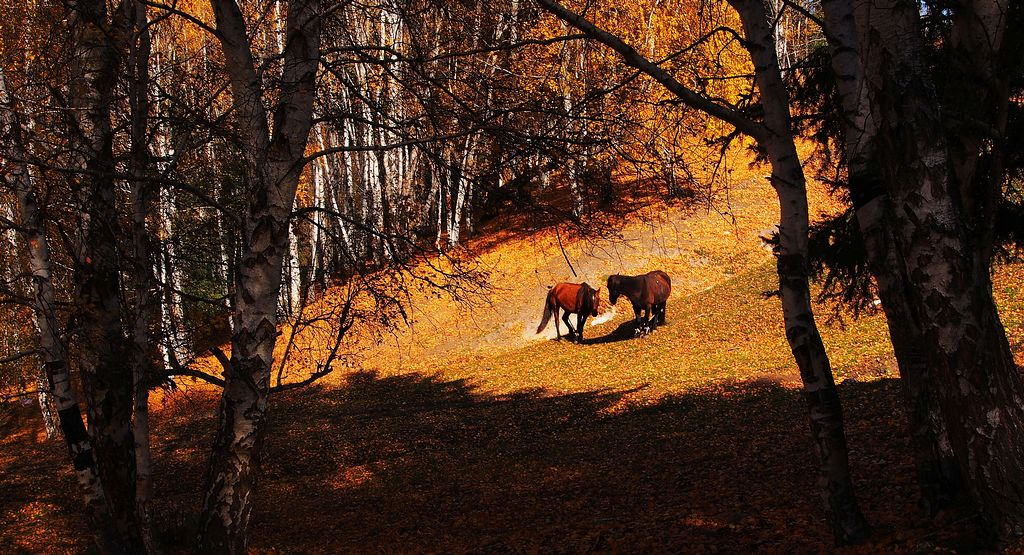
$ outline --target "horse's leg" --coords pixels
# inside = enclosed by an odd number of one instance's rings
[[[645,334],[649,334],[652,330],[652,323],[655,319],[652,315],[653,310],[651,305],[649,304],[644,307],[644,326]]]
[[[635,317],[635,329],[634,336],[639,337],[643,332],[642,307],[637,304],[633,304],[633,308]]]
[[[559,307],[557,303],[554,303],[554,306],[552,310],[556,329],[556,340],[560,340],[561,338],[559,323]]]
[[[575,335],[576,336],[578,332],[573,327],[569,319],[570,314],[571,313],[567,310],[563,312],[562,318],[564,322],[569,330],[569,335],[571,341]]]
[[[587,313],[584,311],[577,315],[577,335],[579,343],[583,344],[583,331],[586,321],[588,317]]]
[[[658,312],[659,310],[659,324],[665,325],[666,321],[666,306],[667,302],[663,302],[659,304]]]

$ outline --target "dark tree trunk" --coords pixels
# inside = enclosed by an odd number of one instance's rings
[[[910,285],[898,255],[892,222],[891,207],[877,153],[878,126],[867,100],[859,50],[860,36],[852,4],[846,0],[824,0],[823,5],[833,68],[842,105],[844,136],[848,164],[849,188],[872,274],[875,278],[902,380],[904,395],[908,404],[909,428],[914,447],[916,469],[926,510],[933,514],[953,501],[959,493],[961,481],[933,385],[931,370],[924,360],[925,345],[920,326],[909,304]],[[862,21],[870,14],[861,14]]]
[[[879,118],[879,156],[893,208],[894,235],[910,282],[909,306],[920,323],[927,363],[933,370],[941,409],[948,425],[949,438],[968,492],[977,506],[986,529],[999,539],[1010,540],[1024,534],[1024,387],[992,298],[987,258],[976,255],[984,247],[972,233],[959,193],[936,90],[927,66],[924,43],[915,3],[900,0],[875,6],[885,15],[868,19],[872,41],[862,47],[869,57],[865,76],[869,98]],[[992,29],[989,37],[994,40],[1002,35],[1000,29]]]
[[[105,2],[101,0],[75,2],[71,19],[75,56],[72,65],[71,101],[78,140],[74,152],[80,174],[76,177],[83,227],[79,241],[77,257],[78,283],[76,311],[80,342],[80,364],[89,413],[89,421],[100,474],[118,533],[125,548],[133,553],[144,550],[135,505],[135,459],[132,427],[133,393],[130,343],[124,335],[120,301],[119,259],[116,242],[120,232],[115,199],[114,163],[112,146],[111,107],[120,60],[119,43],[126,29],[123,12],[115,13],[113,26],[108,21]]]

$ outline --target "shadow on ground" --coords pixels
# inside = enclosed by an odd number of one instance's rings
[[[275,398],[250,538],[256,550],[276,547],[291,552],[538,552],[822,551],[832,546],[820,514],[815,467],[800,393],[769,381],[724,384],[639,406],[625,403],[619,390],[554,395],[538,390],[498,396],[480,392],[466,381],[419,375],[388,376],[359,372],[341,388],[315,388]],[[925,522],[914,504],[916,496],[896,381],[843,384],[853,468],[863,506],[880,539],[863,550],[908,550],[942,540],[935,523]],[[215,399],[189,397],[158,413],[155,445],[158,525],[169,552],[184,551],[193,535],[207,450],[213,439]],[[3,514],[11,514],[35,492],[52,488],[52,469],[64,469],[59,448],[36,453],[47,461],[14,470],[26,474],[16,493],[4,483]],[[70,473],[63,471],[60,489],[48,498],[64,513],[77,511]],[[73,518],[62,533],[74,535],[81,522]]]
[[[588,344],[592,345],[619,342],[629,340],[636,338],[636,321],[632,318],[623,322],[610,332],[602,336],[586,338],[583,344]]]

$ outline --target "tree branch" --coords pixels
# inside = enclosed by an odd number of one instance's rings
[[[22,351],[6,357],[0,359],[0,364],[5,364],[13,362],[26,357],[34,355],[39,353],[41,351],[38,349],[32,349],[30,350]]]
[[[168,361],[171,367],[171,372],[167,373],[168,378],[175,376],[186,376],[199,379],[223,388],[226,384],[225,380],[204,372],[185,367],[178,361],[172,349],[168,349]],[[212,347],[211,352],[219,359],[224,356],[224,354],[218,347]],[[229,361],[225,369],[231,366]]]
[[[649,75],[681,99],[686,104],[732,125],[744,133],[756,139],[763,137],[768,133],[763,125],[748,118],[735,109],[716,103],[682,84],[662,68],[640,54],[618,37],[600,28],[582,16],[566,8],[555,0],[536,0],[542,7],[567,23],[620,54],[625,63]]]

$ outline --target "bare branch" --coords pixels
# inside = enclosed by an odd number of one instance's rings
[[[640,54],[618,37],[600,28],[582,16],[566,8],[555,0],[537,0],[542,7],[564,21],[580,30],[592,38],[619,53],[627,64],[644,72],[656,80],[690,106],[728,123],[755,139],[762,137],[768,132],[763,125],[750,119],[735,109],[715,102],[701,94],[685,86],[663,69]]]
[[[40,349],[32,349],[30,350],[22,351],[8,356],[0,359],[0,364],[5,364],[17,361],[17,360],[40,353]]]

